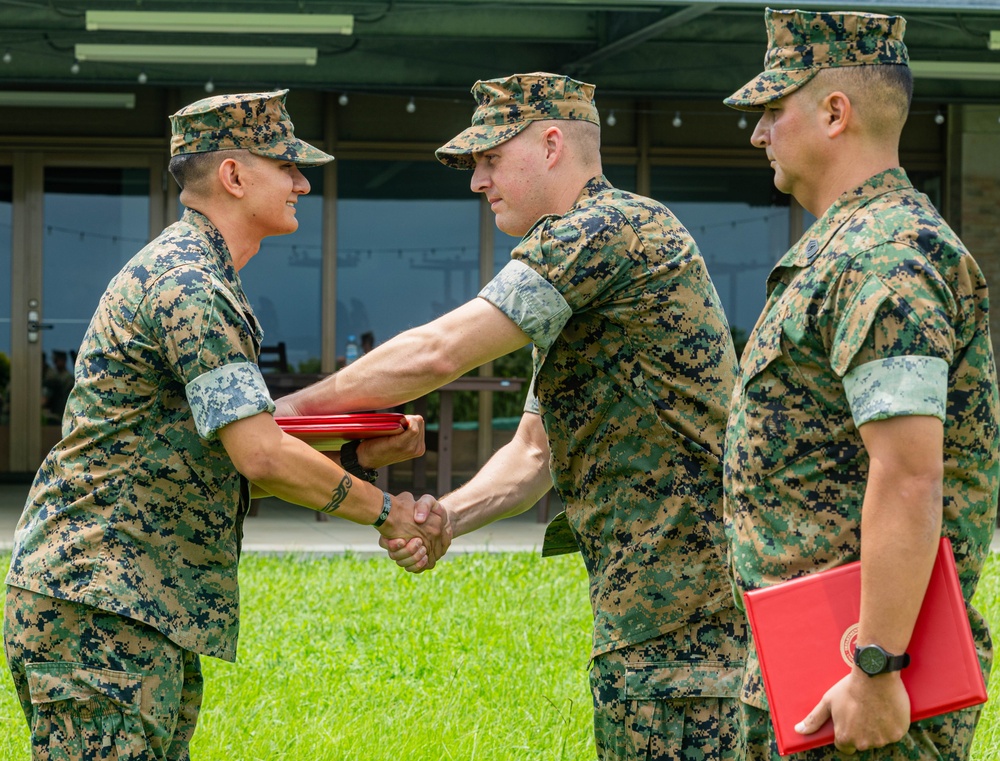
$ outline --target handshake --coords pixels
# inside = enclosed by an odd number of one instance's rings
[[[399,566],[414,574],[431,569],[450,547],[453,534],[453,528],[448,511],[432,495],[425,495],[416,500],[408,491],[392,497],[393,506],[385,523],[377,528],[381,535],[379,544]]]
[[[408,491],[392,497],[392,507],[385,522],[377,529],[381,535],[380,545],[398,565],[413,573],[431,569],[450,547],[454,529],[447,510],[432,495],[425,495],[416,500]],[[406,415],[407,423],[403,432],[397,435],[367,439],[359,448],[368,467],[377,468],[423,455],[425,450],[423,418],[415,415]]]

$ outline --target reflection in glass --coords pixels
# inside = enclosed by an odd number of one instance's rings
[[[12,171],[10,167],[0,167],[0,427],[0,454],[0,471],[6,470],[8,464],[7,449],[9,434],[9,418],[10,400],[9,395],[11,343],[12,256],[11,249],[12,227]]]
[[[51,350],[66,351],[71,358],[75,356],[97,304],[111,279],[148,241],[149,209],[149,172],[145,169],[50,168],[45,169],[43,220],[43,287],[42,322],[53,327],[40,332],[48,363],[51,359]]]
[[[42,329],[39,333],[42,351],[42,447],[38,455],[40,460],[60,436],[62,411],[72,385],[73,366],[80,345],[98,302],[112,278],[148,241],[149,215],[149,171],[145,169],[46,167],[44,175]]]
[[[378,161],[344,161],[339,164],[337,304],[337,355],[342,358],[348,335],[361,337],[370,332],[376,345],[404,330],[429,321],[475,297],[479,289],[479,200],[469,189],[470,173],[450,169],[434,162]]]

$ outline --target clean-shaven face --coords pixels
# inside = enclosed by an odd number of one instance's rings
[[[496,225],[502,231],[513,236],[522,236],[543,216],[551,212],[544,187],[541,181],[545,154],[541,135],[534,125],[530,125],[515,137],[496,147],[474,155],[476,164],[471,182],[471,190],[485,195],[496,218]]]

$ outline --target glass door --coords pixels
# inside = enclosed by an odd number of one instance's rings
[[[163,227],[173,198],[168,191],[164,157],[158,155],[104,156],[58,152],[24,151],[14,154],[9,166],[0,165],[0,271],[9,274],[9,286],[0,291],[0,473],[31,477],[48,451],[60,439],[62,411],[73,382],[73,364],[83,337],[101,295],[116,272]],[[4,358],[9,358],[9,380],[5,387]]]
[[[38,340],[42,350],[41,401],[40,419],[43,426],[39,461],[61,437],[61,420],[67,397],[73,385],[73,367],[80,344],[97,304],[110,280],[149,240],[150,193],[150,172],[148,168],[87,168],[48,166],[44,170],[44,191],[42,217],[42,303],[45,312],[39,323]]]

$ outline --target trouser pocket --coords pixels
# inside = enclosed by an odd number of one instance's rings
[[[158,758],[148,747],[141,715],[142,675],[91,667],[78,663],[67,662],[25,663],[25,671],[32,709],[31,732],[33,761],[61,761],[65,759],[116,759],[120,761],[154,761]]]
[[[648,761],[665,761],[677,759],[742,759],[738,695],[744,664],[712,661],[669,661],[628,664],[625,675],[624,759]]]

